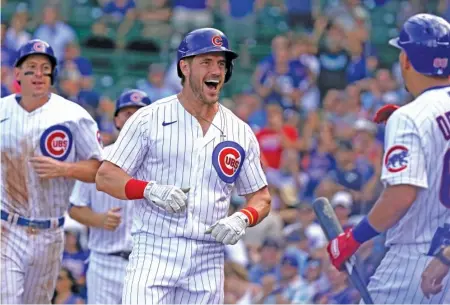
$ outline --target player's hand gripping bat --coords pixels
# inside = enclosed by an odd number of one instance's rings
[[[328,200],[323,197],[319,197],[313,204],[313,208],[316,214],[321,227],[329,241],[335,238],[340,234],[344,232],[336,216],[333,208]],[[345,263],[345,269],[348,274],[351,281],[355,287],[359,292],[362,298],[366,304],[373,304],[373,301],[368,291],[366,286],[360,273],[356,257],[353,255],[350,260]]]

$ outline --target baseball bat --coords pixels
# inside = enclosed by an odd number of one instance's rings
[[[321,197],[314,201],[313,208],[317,217],[321,227],[329,241],[333,239],[343,232],[343,230],[337,218],[333,208],[327,198]],[[357,261],[354,254],[345,264],[346,270],[352,283],[359,292],[366,305],[367,304],[374,304],[361,275],[359,271],[360,269]]]

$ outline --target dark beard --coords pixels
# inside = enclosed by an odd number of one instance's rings
[[[192,91],[196,99],[197,99],[200,101],[204,104],[212,105],[218,102],[218,100],[213,103],[209,103],[204,97],[202,94],[201,86],[198,86],[196,82],[193,79],[191,74],[189,77],[189,84]]]

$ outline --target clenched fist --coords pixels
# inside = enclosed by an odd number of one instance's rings
[[[106,230],[113,231],[120,225],[121,221],[121,216],[119,212],[121,211],[121,207],[115,207],[110,209],[104,214],[103,221],[103,228]]]

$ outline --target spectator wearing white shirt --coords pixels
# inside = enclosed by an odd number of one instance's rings
[[[43,11],[43,23],[36,30],[34,34],[34,38],[40,39],[48,42],[52,47],[54,51],[56,58],[60,61],[63,57],[66,44],[72,41],[76,40],[76,35],[74,30],[70,26],[63,22],[58,19],[58,12],[56,7],[52,6],[46,6]]]
[[[26,10],[16,11],[11,20],[10,26],[6,33],[6,37],[7,45],[17,51],[20,47],[31,39],[31,34],[26,31],[25,28],[27,24],[28,18],[28,14]]]

